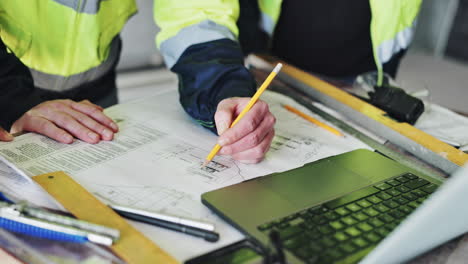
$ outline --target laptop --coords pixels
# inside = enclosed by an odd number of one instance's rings
[[[468,211],[460,201],[467,201],[468,193],[464,189],[468,184],[468,169],[463,170],[451,178],[440,191],[436,192],[443,181],[425,175],[372,151],[360,149],[320,160],[286,172],[276,173],[202,194],[202,202],[264,249],[272,245],[271,234],[274,233],[284,253],[287,263],[390,263],[399,263],[410,259],[425,251],[468,231]]]

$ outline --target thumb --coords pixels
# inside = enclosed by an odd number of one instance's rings
[[[0,128],[0,141],[11,141],[15,138],[13,136],[1,127]]]
[[[217,107],[217,110],[214,117],[217,129],[218,135],[222,135],[230,126],[233,120],[233,116],[234,116],[237,106],[238,105],[237,98],[228,98],[230,99],[225,99],[220,102]]]

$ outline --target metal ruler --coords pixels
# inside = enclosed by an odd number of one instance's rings
[[[392,119],[383,111],[310,74],[292,66],[286,63],[282,62],[284,66],[277,78],[288,85],[296,89],[308,97],[320,102],[339,112],[357,124],[378,135],[385,139],[398,148],[402,149],[428,164],[437,168],[445,174],[451,174],[461,166],[468,162],[468,155],[461,151],[406,123],[401,123]],[[274,59],[262,57],[271,66],[281,61]]]
[[[175,259],[160,248],[107,206],[101,202],[64,172],[54,172],[32,177],[38,184],[59,202],[72,214],[79,219],[106,226],[120,230],[120,239],[110,247],[114,252],[125,261],[130,264],[151,263],[178,263]]]

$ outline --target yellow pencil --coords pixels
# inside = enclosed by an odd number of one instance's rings
[[[334,128],[329,126],[328,125],[321,122],[304,113],[293,107],[288,105],[283,105],[284,108],[291,112],[296,114],[312,123],[316,124],[316,125],[329,131],[332,133],[342,137],[344,136],[341,132]]]
[[[278,63],[273,70],[269,75],[251,99],[248,104],[231,124],[230,127],[231,128],[247,113],[256,102],[260,96],[266,89],[277,74],[281,69],[283,64],[279,63]],[[205,161],[202,166],[204,167],[205,166],[211,161],[221,148],[220,144],[216,144],[211,151],[207,156]]]

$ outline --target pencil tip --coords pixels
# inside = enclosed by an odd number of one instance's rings
[[[210,162],[209,160],[205,160],[201,167],[202,168],[206,167]]]

